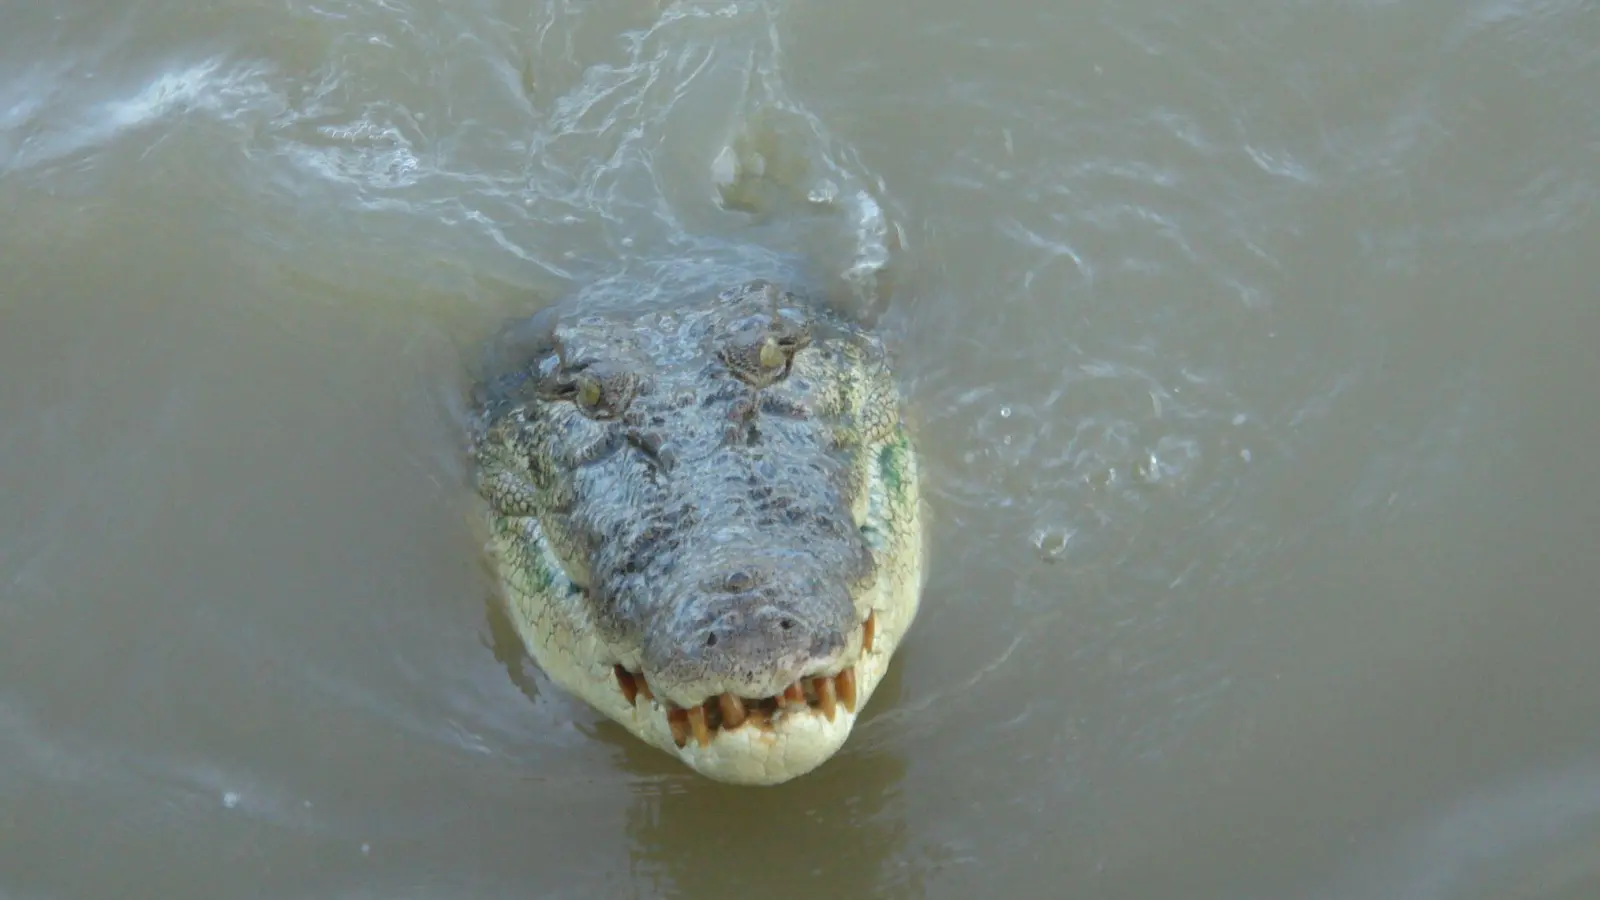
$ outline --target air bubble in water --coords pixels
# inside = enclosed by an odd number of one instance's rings
[[[240,800],[240,794],[230,791],[223,794],[222,800],[225,807],[229,809],[236,808]]]
[[[1073,532],[1060,526],[1050,526],[1037,530],[1033,536],[1033,543],[1042,560],[1048,563],[1053,563],[1057,561],[1063,556],[1069,545]]]

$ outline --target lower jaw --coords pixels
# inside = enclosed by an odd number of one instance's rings
[[[723,695],[686,710],[655,695],[645,677],[616,663],[607,670],[591,665],[579,684],[562,684],[641,739],[674,756],[695,771],[713,780],[742,785],[775,785],[809,773],[831,758],[847,741],[857,717],[885,672],[893,651],[891,639],[876,639],[875,608],[863,622],[860,654],[854,664],[831,676],[803,677],[778,695],[754,701]]]
[[[731,784],[752,786],[777,785],[813,771],[834,756],[850,736],[857,714],[840,709],[832,722],[816,712],[802,711],[780,717],[766,728],[744,727],[719,731],[708,745],[702,746],[693,739],[680,748],[670,743],[666,749],[695,771],[711,779]]]
[[[686,735],[681,723],[676,735],[661,699],[637,691],[633,697],[625,696],[614,663],[598,661],[609,656],[600,646],[596,631],[581,615],[552,616],[554,627],[534,628],[549,607],[523,608],[513,594],[513,623],[536,663],[555,686],[576,697],[623,727],[632,736],[670,755],[706,778],[730,784],[756,786],[781,784],[815,770],[840,750],[886,672],[902,631],[915,613],[915,603],[905,604],[886,620],[877,615],[876,644],[866,642],[853,668],[855,703],[849,709],[839,697],[831,721],[817,701],[815,684],[804,685],[805,703],[762,709],[758,716],[754,705],[747,707],[747,720],[738,727],[709,728],[714,722],[707,716],[708,741],[703,744],[692,730]],[[586,645],[590,661],[573,667],[572,648]],[[545,600],[542,595],[527,595],[530,601]]]
[[[812,771],[836,753],[848,737],[871,685],[860,685],[854,666],[848,671],[848,689],[844,697],[835,697],[836,683],[844,678],[806,679],[792,686],[785,695],[759,702],[749,700],[734,725],[719,715],[716,701],[687,711],[653,697],[643,678],[631,676],[619,667],[613,670],[629,708],[611,716],[643,740],[671,754],[697,772],[714,780],[743,785],[767,785],[780,783]],[[876,665],[867,674],[874,685],[881,673]]]
[[[832,718],[826,714],[808,686],[806,701],[758,712],[752,704],[750,718],[738,727],[708,728],[703,737],[669,717],[669,709],[657,698],[641,691],[628,699],[619,688],[615,666],[596,666],[570,684],[563,678],[554,678],[561,687],[580,696],[639,739],[671,755],[696,772],[714,781],[747,786],[777,785],[813,771],[834,756],[845,743],[890,662],[891,648],[882,646],[862,654],[854,667],[854,702],[848,709],[843,702],[835,704]],[[685,710],[674,709],[677,718],[684,716]]]

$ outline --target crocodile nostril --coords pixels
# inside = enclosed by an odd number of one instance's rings
[[[731,593],[741,593],[747,591],[753,586],[754,580],[751,574],[742,570],[737,570],[724,577],[724,589]]]
[[[711,632],[706,635],[705,644],[708,647],[712,647],[716,645],[718,640],[717,636],[715,632]]]
[[[780,628],[786,631],[791,630],[795,624],[793,620],[787,618],[780,620]]]

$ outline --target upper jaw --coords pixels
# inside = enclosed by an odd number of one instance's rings
[[[664,665],[652,665],[652,653],[647,649],[636,672],[638,677],[648,680],[653,694],[679,707],[688,708],[726,696],[753,702],[781,698],[797,685],[806,686],[812,679],[833,677],[855,665],[862,650],[861,632],[858,625],[855,634],[839,634],[822,653],[789,655],[773,664],[750,660],[714,672],[691,659],[673,661]]]
[[[723,734],[747,727],[767,732],[791,726],[798,716],[817,715],[831,725],[835,723],[849,724],[858,708],[858,680],[854,664],[833,674],[799,679],[778,695],[760,698],[743,698],[728,692],[685,707],[664,698],[655,697],[644,675],[628,672],[619,665],[613,670],[619,689],[627,701],[637,709],[647,704],[662,711],[677,747],[683,750],[692,741],[703,749]]]
[[[671,732],[663,728],[662,736],[675,741],[662,747],[684,764],[703,775],[726,783],[746,785],[774,785],[802,776],[825,763],[839,751],[853,730],[856,715],[839,708],[836,719],[830,720],[816,712],[783,713],[776,721],[752,727],[749,723],[735,729],[724,728],[710,733],[710,742],[703,746],[691,732],[679,747]]]

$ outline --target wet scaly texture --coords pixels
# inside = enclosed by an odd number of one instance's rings
[[[512,618],[537,663],[555,681],[646,740],[714,779],[740,783],[778,783],[812,770],[840,748],[916,612],[922,577],[921,523],[915,460],[881,344],[869,334],[765,282],[754,282],[662,312],[604,316],[552,309],[518,326],[523,346],[484,391],[477,459],[479,490],[490,506],[491,540]]]

